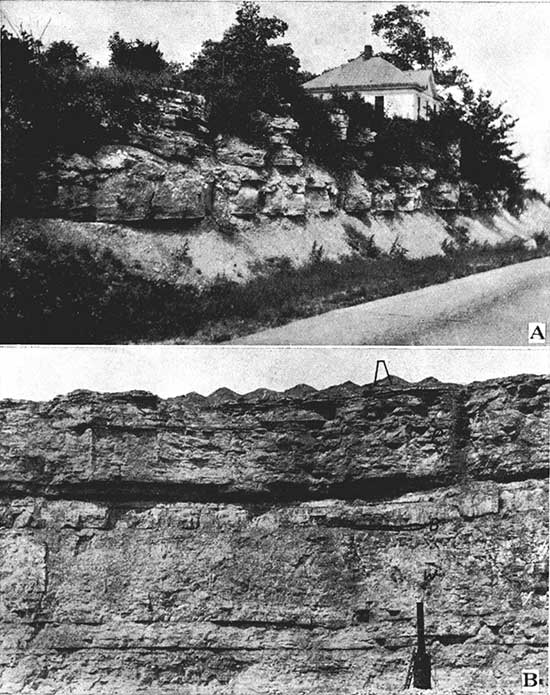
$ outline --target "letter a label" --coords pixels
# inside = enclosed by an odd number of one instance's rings
[[[538,322],[532,322],[528,324],[528,344],[545,344],[546,340],[546,323]]]

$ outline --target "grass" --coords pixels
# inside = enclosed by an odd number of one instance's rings
[[[127,267],[111,252],[57,241],[36,230],[10,241],[1,260],[0,315],[0,338],[2,342],[75,343],[156,342],[220,342],[267,327],[280,325],[294,319],[417,289],[474,273],[546,255],[550,252],[548,239],[542,240],[537,249],[526,249],[521,242],[511,242],[495,247],[475,245],[452,249],[448,255],[411,260],[399,253],[371,258],[357,254],[337,261],[325,259],[321,249],[317,248],[306,265],[297,269],[284,257],[275,268],[258,266],[255,277],[244,285],[221,278],[202,291],[191,285],[181,286],[148,278]]]
[[[511,242],[495,247],[474,245],[455,251],[450,255],[411,260],[399,255],[395,257],[383,254],[375,259],[356,256],[338,261],[316,258],[300,268],[294,268],[288,260],[282,259],[278,268],[259,269],[259,273],[254,279],[243,285],[220,280],[207,293],[211,302],[204,314],[205,321],[194,337],[194,342],[220,342],[267,327],[281,325],[295,319],[311,316],[333,309],[357,304],[418,289],[475,273],[547,255],[550,251],[548,242],[534,250],[525,249],[522,243]]]

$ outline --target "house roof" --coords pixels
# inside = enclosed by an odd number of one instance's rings
[[[416,83],[425,88],[429,88],[430,84],[430,79],[434,80],[433,79],[433,74],[432,70],[428,69],[421,70],[416,70],[402,71],[404,75],[408,76],[412,80]]]
[[[372,88],[384,86],[407,87],[407,86],[423,90],[430,88],[430,80],[433,79],[431,70],[416,70],[402,71],[384,58],[376,57],[365,59],[361,56],[345,64],[325,72],[302,85],[307,90],[328,90],[332,88]]]

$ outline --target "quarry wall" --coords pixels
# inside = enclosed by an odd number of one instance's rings
[[[144,392],[102,394],[80,391],[45,402],[3,401],[0,405],[0,693],[199,694],[375,693],[402,687],[415,637],[415,601],[425,601],[427,641],[437,684],[462,692],[515,693],[521,668],[536,667],[544,674],[547,657],[547,484],[548,378],[521,376],[461,386],[431,381],[360,387],[350,383],[320,391],[303,386],[281,393],[260,390],[241,397],[223,388],[206,398],[196,394],[165,400]]]

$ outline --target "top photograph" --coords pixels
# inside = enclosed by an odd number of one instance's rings
[[[2,137],[0,271],[0,344],[499,345],[545,345],[550,318],[550,92],[548,88],[550,3],[457,3],[329,2],[137,2],[5,0],[1,6],[1,67]]]

